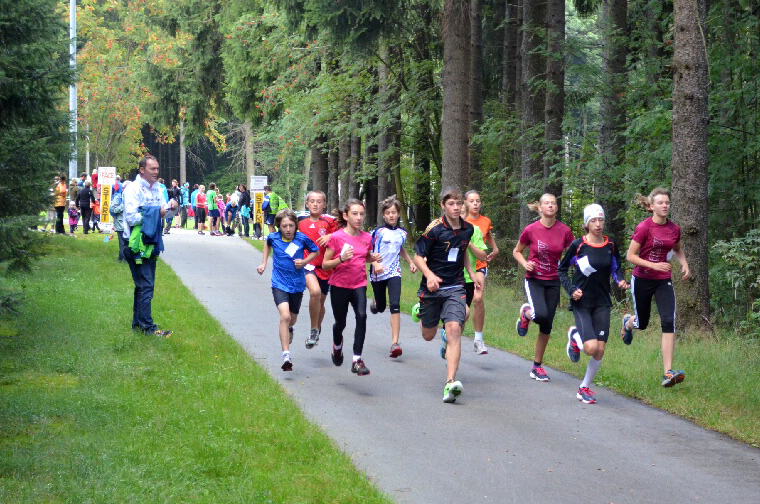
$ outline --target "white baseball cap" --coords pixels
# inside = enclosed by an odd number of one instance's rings
[[[594,218],[598,218],[605,219],[605,214],[603,208],[598,204],[589,204],[584,209],[584,226],[587,226],[590,220]]]

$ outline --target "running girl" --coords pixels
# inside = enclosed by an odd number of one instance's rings
[[[484,240],[490,247],[492,252],[488,254],[485,260],[477,260],[475,267],[475,273],[484,288],[474,293],[472,313],[474,331],[474,348],[476,353],[481,355],[489,353],[483,340],[483,331],[485,319],[484,290],[488,273],[488,263],[497,257],[499,251],[492,232],[493,227],[489,218],[481,214],[481,201],[480,194],[474,190],[470,190],[465,195],[465,202],[468,214],[465,220],[480,229]]]
[[[318,344],[322,324],[325,314],[325,303],[329,288],[328,281],[332,272],[327,271],[322,268],[326,245],[333,232],[338,229],[335,219],[331,216],[324,213],[326,206],[326,197],[323,191],[313,190],[306,195],[306,207],[309,213],[305,216],[299,218],[298,229],[307,236],[319,246],[319,254],[306,268],[306,285],[310,295],[309,308],[311,327],[310,333],[306,341],[306,348],[310,349]]]
[[[444,387],[443,402],[452,404],[463,391],[462,383],[456,379],[461,353],[461,333],[467,314],[463,272],[465,268],[474,280],[476,292],[483,286],[475,275],[468,256],[465,252],[472,238],[474,226],[460,217],[463,201],[461,192],[455,188],[445,188],[440,195],[440,204],[443,211],[443,216],[431,222],[416,243],[414,261],[423,276],[418,294],[420,300],[419,313],[422,337],[428,342],[436,337],[439,322],[443,322],[446,336],[441,350],[447,361],[447,381]]]
[[[366,267],[367,262],[382,262],[381,256],[371,252],[371,235],[361,230],[365,215],[365,205],[356,199],[350,199],[338,217],[338,221],[342,228],[334,233],[328,241],[322,266],[326,271],[335,270],[328,281],[331,288],[331,302],[334,319],[332,361],[337,367],[343,364],[343,336],[349,304],[353,307],[356,322],[353,346],[352,372],[361,376],[371,374],[361,358],[366,331],[366,308],[367,304],[366,291],[367,278]]]
[[[384,312],[388,301],[391,316],[392,344],[390,348],[390,358],[396,358],[403,354],[399,342],[400,326],[401,320],[400,313],[401,279],[400,257],[404,258],[410,265],[410,273],[415,273],[417,269],[408,253],[403,247],[408,235],[406,230],[398,226],[401,209],[401,205],[394,195],[383,201],[381,209],[384,221],[384,225],[375,229],[372,234],[372,250],[382,256],[382,264],[373,263],[370,268],[370,277],[374,298],[370,306],[370,311],[375,314]]]
[[[297,218],[291,210],[286,209],[278,212],[273,223],[280,231],[268,234],[263,253],[262,263],[257,267],[257,271],[260,275],[264,273],[270,250],[273,251],[272,291],[275,303],[280,315],[279,334],[283,355],[282,371],[291,371],[293,366],[289,348],[293,335],[293,328],[297,319],[305,286],[304,270],[302,268],[318,255],[319,249],[305,234],[296,231],[297,223]],[[310,251],[304,259],[304,250]]]
[[[584,207],[584,228],[587,234],[571,243],[558,268],[558,274],[563,287],[571,297],[570,309],[573,313],[576,325],[569,328],[568,333],[567,354],[572,362],[578,362],[581,350],[590,357],[585,375],[576,394],[577,399],[592,405],[596,400],[590,386],[601,365],[608,339],[610,323],[610,312],[612,304],[610,292],[610,275],[616,281],[619,288],[624,289],[629,286],[624,278],[624,272],[617,245],[604,234],[605,213],[599,204],[592,204]],[[574,266],[572,278],[567,273]]]
[[[690,276],[689,266],[680,244],[680,227],[668,219],[670,208],[670,192],[663,188],[656,188],[646,197],[641,197],[640,203],[653,216],[642,221],[633,233],[626,257],[628,261],[635,265],[632,276],[631,287],[634,303],[635,315],[626,314],[623,318],[622,337],[625,344],[631,344],[633,336],[633,328],[643,330],[648,327],[653,296],[656,302],[661,321],[662,337],[662,350],[664,373],[661,385],[668,388],[685,380],[683,370],[672,370],[675,342],[675,294],[672,283],[670,258],[675,257],[681,265],[682,280],[687,280]]]
[[[547,193],[541,196],[539,201],[527,206],[540,214],[541,218],[524,229],[513,251],[513,257],[526,271],[525,290],[529,302],[522,305],[517,323],[517,333],[521,336],[526,336],[531,319],[539,325],[539,332],[536,343],[533,366],[529,376],[538,381],[546,382],[550,380],[542,365],[544,353],[549,340],[553,322],[560,295],[560,283],[557,271],[557,267],[564,251],[575,238],[569,227],[556,219],[557,207],[556,196]],[[529,248],[529,259],[525,259],[523,251]]]

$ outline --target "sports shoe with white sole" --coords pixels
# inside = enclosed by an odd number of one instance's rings
[[[319,331],[316,329],[311,329],[310,332],[309,336],[306,341],[305,345],[307,349],[310,349],[317,345],[319,340]]]
[[[662,385],[664,387],[671,387],[683,381],[685,377],[684,371],[680,370],[670,370],[663,376]]]
[[[420,303],[416,303],[412,308],[411,315],[413,321],[417,323],[420,322],[419,314],[420,308]]]
[[[632,329],[627,329],[626,324],[633,316],[629,314],[625,314],[622,320],[621,337],[625,345],[629,345],[632,343],[633,333]]]
[[[488,351],[485,344],[483,340],[474,340],[474,349],[477,354],[480,355],[488,354]]]
[[[457,397],[462,393],[463,389],[461,382],[457,380],[458,381],[447,382],[444,388],[443,403],[451,403],[455,402]]]
[[[523,337],[527,334],[531,319],[525,315],[526,311],[530,309],[530,305],[528,303],[524,303],[521,307],[520,311],[520,315],[517,321],[516,326],[516,330],[519,336]]]
[[[372,314],[377,314],[378,312],[377,306],[375,300],[373,299],[370,303],[369,309]]]
[[[533,367],[530,373],[530,377],[538,381],[545,382],[550,381],[550,379],[542,366],[534,366]]]
[[[281,367],[283,371],[292,371],[293,367],[292,360],[290,356],[286,356],[283,360],[283,363]]]
[[[577,333],[577,329],[575,326],[571,326],[568,330],[567,334],[568,338],[568,342],[566,347],[566,351],[568,356],[571,361],[575,363],[579,361],[580,357],[580,349],[574,337],[574,333]]]
[[[593,391],[592,391],[587,387],[580,387],[576,395],[577,399],[581,401],[586,404],[595,404],[596,402]]]
[[[402,350],[399,344],[395,343],[391,345],[389,357],[393,358],[397,358],[402,355]]]

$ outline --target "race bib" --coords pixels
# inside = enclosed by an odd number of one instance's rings
[[[294,256],[297,252],[299,250],[299,246],[294,243],[291,242],[285,249],[285,253],[291,257],[295,257]]]
[[[666,259],[668,262],[672,260],[674,253],[674,252],[675,251],[671,250],[667,253],[666,258]]]
[[[457,248],[450,248],[448,254],[448,262],[456,262],[458,256],[459,250],[458,246]]]
[[[578,269],[587,277],[593,273],[598,271],[590,265],[587,255],[577,260]]]
[[[342,256],[345,252],[349,250],[353,250],[353,248],[350,244],[346,243],[345,242],[341,250],[340,256]]]

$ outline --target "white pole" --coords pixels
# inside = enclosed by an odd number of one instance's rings
[[[77,146],[76,142],[77,136],[77,119],[78,115],[77,108],[77,91],[76,80],[70,85],[69,92],[70,130],[72,145],[72,150],[71,157],[69,161],[69,179],[74,181],[77,177]],[[76,35],[77,31],[76,24],[76,0],[70,0],[70,66],[73,74],[76,70]]]

